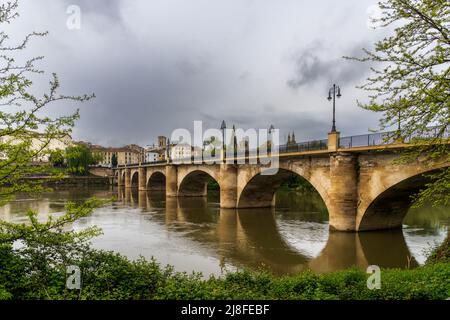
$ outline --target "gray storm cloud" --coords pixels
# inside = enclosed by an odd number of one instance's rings
[[[303,86],[312,85],[320,81],[336,82],[337,80],[342,85],[349,85],[360,82],[368,75],[369,69],[368,65],[363,63],[357,63],[354,61],[344,59],[343,57],[357,57],[361,56],[362,48],[367,48],[371,47],[371,43],[357,44],[352,48],[348,49],[339,57],[333,56],[329,54],[329,49],[324,45],[316,41],[309,46],[304,47],[292,57],[293,62],[295,66],[294,71],[294,76],[287,81],[288,86],[294,89],[298,89]]]
[[[20,17],[8,30],[13,38],[33,30],[49,30],[49,36],[38,41],[28,48],[28,55],[46,55],[45,61],[42,66],[47,72],[58,72],[64,93],[75,94],[95,92],[96,99],[84,105],[61,104],[54,108],[61,112],[80,107],[81,117],[74,131],[74,138],[109,145],[122,145],[127,143],[150,144],[160,134],[169,135],[176,128],[192,128],[194,120],[204,120],[204,127],[219,127],[222,120],[246,128],[266,128],[271,124],[281,129],[283,134],[294,129],[298,140],[326,137],[331,117],[329,102],[325,99],[330,84],[335,81],[340,83],[345,93],[338,106],[338,126],[344,134],[363,133],[377,124],[375,116],[356,107],[356,99],[364,99],[367,94],[354,88],[367,76],[368,67],[341,59],[342,55],[350,55],[380,38],[382,33],[367,29],[366,9],[375,2],[367,0],[349,0],[339,6],[330,0],[317,2],[293,1],[253,1],[109,0],[66,0],[59,2],[48,0],[21,0],[20,5]],[[78,5],[81,10],[81,30],[66,29],[67,5]],[[41,83],[36,83],[43,91],[47,78]]]

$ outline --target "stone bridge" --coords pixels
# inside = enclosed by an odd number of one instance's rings
[[[165,190],[166,197],[198,197],[207,195],[207,183],[211,180],[216,181],[220,188],[220,205],[223,209],[270,207],[275,205],[275,192],[281,184],[295,174],[305,179],[315,188],[322,198],[328,210],[330,229],[342,231],[359,231],[401,228],[403,219],[411,205],[411,196],[425,186],[428,181],[427,174],[449,166],[448,160],[431,162],[420,158],[408,163],[401,163],[397,161],[405,148],[411,147],[403,143],[384,145],[340,148],[337,143],[329,145],[327,149],[310,151],[279,153],[279,171],[273,175],[262,175],[268,166],[259,164],[238,164],[232,163],[204,164],[175,164],[171,163],[143,164],[117,168],[115,172],[118,185],[127,188],[137,188],[141,190]]]

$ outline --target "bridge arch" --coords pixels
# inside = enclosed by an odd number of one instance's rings
[[[271,207],[275,205],[275,193],[282,183],[288,180],[293,176],[299,177],[309,183],[319,194],[328,209],[329,197],[327,191],[327,186],[329,183],[329,179],[326,170],[323,172],[317,171],[315,172],[303,166],[282,166],[275,175],[264,175],[264,168],[257,170],[247,179],[242,184],[243,187],[238,191],[237,207],[241,209],[246,208]]]
[[[179,177],[180,181],[179,180],[178,194],[179,196],[190,197],[201,197],[207,195],[207,187],[209,182],[214,181],[220,186],[219,180],[214,175],[210,170],[205,171],[203,170],[197,169],[189,172]]]
[[[165,191],[166,187],[166,175],[160,171],[155,171],[150,174],[147,180],[146,187],[147,190],[158,191]]]
[[[357,209],[356,227],[357,231],[363,231],[401,228],[406,215],[413,203],[413,195],[418,193],[422,189],[430,182],[429,174],[437,173],[444,168],[449,166],[440,166],[434,169],[412,168],[408,168],[390,175],[386,175],[391,179],[383,179],[383,174],[374,174],[366,187],[371,187],[371,191],[360,195],[361,199]]]
[[[131,181],[130,179],[131,187],[134,188],[138,188],[139,184],[139,173],[136,169],[136,171],[133,172],[132,170],[131,175]]]

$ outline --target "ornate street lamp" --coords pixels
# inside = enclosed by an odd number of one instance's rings
[[[269,135],[269,138],[267,142],[267,147],[268,147],[267,149],[268,153],[271,153],[272,141],[272,133],[275,129],[276,128],[272,125],[271,124],[268,131]]]
[[[169,164],[171,162],[170,153],[170,140],[171,139],[167,138],[167,143],[166,147],[167,159],[166,159]]]
[[[339,98],[343,95],[341,95],[340,87],[335,84],[333,84],[333,88],[332,86],[329,91],[329,95],[327,99],[330,101],[333,100],[333,119],[331,132],[336,132],[335,110],[335,105],[336,97]]]
[[[224,120],[223,120],[220,128],[222,131],[222,151],[223,157],[223,161],[224,163],[226,158],[225,151],[225,134],[226,124]]]

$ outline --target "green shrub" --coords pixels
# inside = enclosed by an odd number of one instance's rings
[[[131,299],[246,299],[309,299],[370,300],[374,299],[387,300],[447,299],[450,295],[450,263],[436,263],[410,270],[390,269],[382,269],[381,278],[381,290],[368,290],[366,284],[368,276],[364,271],[354,269],[324,274],[316,274],[311,271],[305,271],[293,276],[276,277],[266,272],[241,271],[229,273],[222,277],[212,277],[204,280],[199,272],[191,274],[175,272],[172,267],[162,267],[153,259],[149,261],[142,258],[132,261],[116,253],[88,249],[77,263],[82,273],[82,290],[68,290],[65,286],[66,277],[65,265],[49,266],[39,272],[30,272],[26,269],[30,261],[25,261],[18,251],[4,245],[0,249],[0,299]]]
[[[427,260],[426,264],[430,264],[439,262],[450,263],[450,231],[449,231],[446,238],[442,244],[433,249]]]

